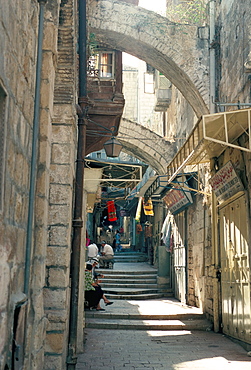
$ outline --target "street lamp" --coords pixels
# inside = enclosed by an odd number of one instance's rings
[[[111,157],[113,158],[118,157],[121,151],[123,146],[122,145],[115,137],[111,137],[111,139],[110,139],[103,144],[104,149],[106,153],[107,157]]]
[[[86,134],[89,138],[93,136],[103,137],[107,136],[110,137],[105,143],[104,141],[103,147],[107,156],[107,157],[111,157],[114,158],[119,156],[123,146],[115,137],[115,135],[117,131],[117,127],[115,126],[109,127],[105,126],[98,122],[91,120],[87,113],[87,125]],[[89,121],[92,126],[92,127],[88,127],[88,123]],[[93,128],[93,125],[97,126],[97,130]]]

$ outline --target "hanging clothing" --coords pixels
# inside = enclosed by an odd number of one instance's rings
[[[152,216],[154,216],[153,205],[151,199],[149,199],[149,200],[145,202],[144,200],[143,202],[143,206],[145,215]]]
[[[150,223],[149,225],[145,225],[145,238],[151,238],[152,236],[152,226]]]
[[[138,204],[136,212],[135,220],[139,222],[140,220],[141,213],[142,203],[142,199],[144,198],[140,197],[139,198]]]
[[[116,213],[116,209],[114,201],[109,201],[107,202],[108,216],[108,221],[116,221],[117,219]]]
[[[172,219],[170,215],[167,215],[163,224],[161,232],[162,236],[162,238],[161,238],[163,242],[166,247],[166,251],[169,252],[171,252],[173,247],[173,243],[172,228]]]
[[[143,229],[142,230],[142,226],[139,222],[137,225],[136,223],[136,234],[140,234],[141,233]]]

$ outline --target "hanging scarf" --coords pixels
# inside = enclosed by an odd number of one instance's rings
[[[144,200],[143,205],[145,215],[154,216],[153,207],[151,199],[149,199],[149,200],[145,202]]]
[[[116,221],[117,219],[116,213],[116,209],[115,206],[114,201],[109,201],[107,202],[108,214],[108,221]]]

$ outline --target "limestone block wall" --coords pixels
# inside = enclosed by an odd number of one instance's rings
[[[178,149],[183,145],[186,139],[192,130],[197,121],[197,118],[192,108],[179,91],[172,85],[172,93],[171,104],[167,110],[166,129],[166,139],[171,141],[175,141],[176,147]]]
[[[154,110],[156,98],[155,94],[154,85],[153,86],[153,92],[151,93],[145,91],[145,82],[144,80],[146,71],[146,63],[138,59],[136,67],[124,65],[123,70],[123,91],[125,99],[125,105],[123,113],[123,118],[134,121],[143,125],[144,127],[148,128],[156,133],[161,136],[163,136],[163,113],[157,112]]]
[[[188,304],[190,304],[201,308],[206,312],[211,311],[213,292],[210,292],[209,270],[212,263],[211,254],[211,226],[210,209],[208,203],[204,203],[202,195],[197,194],[194,199],[194,203],[188,210],[188,290],[187,294]]]
[[[2,200],[0,212],[0,328],[1,335],[0,342],[0,369],[10,362],[10,357],[15,305],[26,299],[23,293],[24,285],[24,268],[26,236],[31,150],[31,143],[33,120],[36,54],[38,17],[38,3],[30,0],[19,2],[12,1],[8,2],[1,0],[0,5],[1,10],[0,35],[0,86],[4,102],[1,106],[1,157],[4,162],[1,163],[1,176],[4,180],[1,184],[1,192]]]
[[[43,308],[44,304],[44,289],[46,274],[46,265],[47,251],[48,227],[50,168],[51,156],[52,134],[52,127],[51,125],[53,113],[54,88],[56,67],[58,20],[58,16],[59,2],[55,2],[52,6],[48,5],[45,9],[43,49],[42,72],[40,108],[40,126],[38,150],[38,164],[36,186],[36,190],[34,242],[32,254],[31,275],[31,282],[30,286],[31,292],[29,319],[30,324],[27,328],[26,367],[33,367],[38,369],[44,361],[44,343],[46,328],[48,324]]]
[[[183,94],[190,103],[197,115],[208,112],[209,95],[208,74],[208,45],[206,40],[198,37],[198,29],[194,26],[190,26],[182,30],[174,25],[167,19],[145,9],[121,2],[110,0],[101,0],[98,2],[90,2],[88,11],[90,31],[94,33],[97,42],[103,42],[116,49],[124,51],[145,61],[165,75]]]
[[[77,34],[76,23],[77,19],[76,0],[67,0],[60,3],[59,14],[59,25],[57,39],[57,66],[55,77],[54,100],[51,130],[49,194],[48,217],[48,228],[47,251],[45,283],[44,294],[44,307],[48,324],[46,328],[44,369],[65,369],[68,347],[70,300],[70,275],[71,245],[75,167],[77,136],[76,114],[77,88],[78,79],[76,54]],[[83,327],[83,305],[79,309],[79,327]],[[83,343],[82,330],[79,330],[80,336],[77,343]],[[83,304],[82,287],[80,287],[80,300]]]
[[[229,1],[223,0],[221,4],[217,3],[216,12],[216,42],[215,47],[216,53],[217,91],[219,102],[236,103],[239,101],[243,103],[250,101],[250,68],[247,68],[250,60],[251,46],[250,39],[251,25],[250,3],[243,1]],[[228,109],[235,109],[233,107]]]
[[[130,66],[125,65],[124,67],[123,65],[123,92],[125,100],[125,104],[123,113],[123,117],[130,120],[137,122],[138,122],[138,105],[139,101],[138,94],[138,70],[137,68],[133,68]]]
[[[187,264],[188,280],[187,303],[193,306],[200,307],[209,319],[214,322],[215,308],[218,304],[218,297],[215,296],[215,286],[216,282],[215,269],[215,261],[213,253],[213,249],[212,230],[213,226],[212,219],[212,205],[211,190],[208,181],[210,174],[210,164],[201,164],[198,168],[197,166],[199,182],[198,187],[199,191],[203,189],[203,193],[195,193],[193,197],[193,204],[188,208],[187,215]]]

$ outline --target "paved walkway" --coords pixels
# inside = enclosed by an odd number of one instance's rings
[[[79,355],[76,370],[147,370],[176,370],[180,369],[219,370],[251,370],[251,357],[248,357],[246,350],[223,335],[208,331],[189,331],[123,330],[95,329],[89,328],[85,330],[85,336],[84,353]],[[200,313],[199,309],[182,305],[181,303],[174,299],[159,299],[147,301],[137,301],[115,300],[113,305],[105,307],[104,315],[109,315],[109,312],[132,315],[136,313],[144,314],[161,315],[187,313]],[[116,269],[129,268],[134,269],[133,264],[121,264],[116,264]],[[152,267],[144,263],[137,263],[137,269],[152,269]]]

